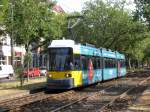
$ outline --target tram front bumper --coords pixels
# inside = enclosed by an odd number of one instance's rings
[[[73,78],[69,78],[57,79],[48,78],[47,80],[47,84],[46,88],[49,89],[70,89],[74,87],[74,79]]]

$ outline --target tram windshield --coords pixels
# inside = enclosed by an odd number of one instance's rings
[[[59,71],[72,70],[73,68],[73,52],[72,48],[50,48],[49,57],[50,55],[49,70],[52,71]]]

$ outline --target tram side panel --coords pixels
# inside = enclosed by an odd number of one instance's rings
[[[126,75],[126,71],[125,60],[123,58],[122,60],[118,60],[117,63],[117,67],[118,71],[117,69],[118,73],[118,77],[122,77]]]
[[[100,57],[95,57],[92,62],[93,62],[93,72],[94,76],[93,74],[93,79],[92,79],[94,83],[97,82],[103,81],[102,80],[102,58]]]
[[[123,60],[121,60],[120,65],[120,72],[121,76],[125,76],[126,74],[126,68],[125,63],[125,59]]]
[[[81,55],[82,70],[82,85],[87,85],[101,81],[102,81],[102,69],[100,68],[101,64],[100,66],[100,60],[101,62],[100,58],[96,57],[82,56]]]
[[[117,77],[117,69],[115,61],[115,59],[108,58],[104,58],[104,62],[103,75],[103,80],[109,80]]]

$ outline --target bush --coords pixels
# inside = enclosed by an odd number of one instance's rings
[[[24,70],[22,66],[16,66],[15,69],[16,79],[19,79],[20,81],[20,86],[23,86],[24,81],[23,72]]]

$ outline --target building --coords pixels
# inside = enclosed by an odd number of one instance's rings
[[[9,35],[7,34],[5,35],[0,36],[0,64],[9,65],[11,65],[11,40]],[[14,56],[13,64],[17,66],[18,65],[24,64],[23,63],[23,58],[25,54],[25,48],[22,46],[20,46],[14,45],[13,49],[14,53],[13,52]]]
[[[56,4],[57,5],[53,6],[53,11],[56,13],[65,13],[65,12],[61,6]]]

